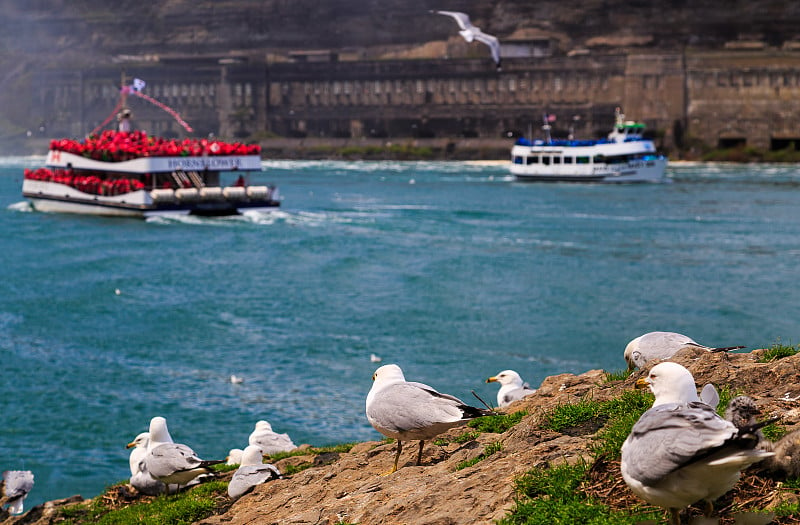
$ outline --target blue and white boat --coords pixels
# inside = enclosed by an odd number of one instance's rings
[[[615,127],[605,140],[551,140],[549,120],[545,116],[545,139],[532,141],[520,138],[512,148],[511,174],[519,181],[617,182],[663,182],[667,163],[666,157],[658,153],[652,140],[643,137],[644,124],[624,120],[624,116],[617,107]]]

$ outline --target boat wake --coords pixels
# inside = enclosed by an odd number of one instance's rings
[[[21,201],[8,205],[7,209],[12,211],[25,212],[34,212],[33,208],[28,201]]]

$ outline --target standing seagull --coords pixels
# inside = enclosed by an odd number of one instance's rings
[[[200,475],[214,473],[208,467],[215,464],[224,463],[224,460],[218,460],[208,461],[200,459],[191,448],[185,445],[174,443],[168,431],[165,418],[159,416],[152,418],[149,429],[150,439],[148,446],[148,452],[142,461],[144,469],[156,479],[168,485],[173,484],[186,485]]]
[[[670,509],[670,524],[678,525],[680,510],[700,500],[706,500],[706,516],[710,517],[713,501],[734,487],[740,476],[740,471],[761,460],[773,456],[773,453],[757,449],[758,439],[755,433],[759,425],[739,429],[732,423],[718,416],[713,408],[698,399],[694,379],[689,371],[678,363],[662,362],[653,367],[647,378],[637,381],[637,388],[650,387],[655,396],[653,407],[646,411],[635,424],[621,448],[621,472],[624,480],[634,493],[649,503]]]
[[[240,466],[235,472],[228,486],[228,493],[231,498],[236,499],[249,492],[257,485],[273,479],[279,479],[281,475],[278,469],[273,464],[264,464],[261,449],[256,445],[248,445],[243,452]]]
[[[459,34],[468,42],[476,40],[488,46],[490,50],[497,69],[499,72],[501,69],[500,45],[499,41],[495,36],[484,33],[477,27],[471,23],[468,15],[462,12],[444,11],[430,11],[434,13],[449,16],[455,19],[460,28]]]
[[[524,382],[519,374],[513,370],[505,370],[495,375],[486,379],[486,383],[495,382],[499,382],[501,386],[497,394],[497,400],[498,406],[502,408],[508,406],[513,402],[523,398],[536,392],[536,389],[532,389],[528,384]]]
[[[451,428],[462,425],[475,418],[493,414],[490,411],[468,406],[456,397],[440,393],[428,385],[415,382],[407,382],[400,367],[394,363],[379,367],[373,375],[373,383],[366,400],[366,414],[369,421],[376,430],[388,437],[396,439],[398,444],[393,467],[387,474],[397,471],[399,458],[402,448],[402,440],[420,440],[416,464],[420,464],[425,440],[433,438]]]
[[[689,337],[680,333],[656,331],[647,333],[631,340],[625,348],[624,355],[630,371],[636,368],[643,368],[648,362],[659,359],[669,359],[680,350],[687,347],[692,347],[706,350],[712,352],[719,352],[740,349],[745,346],[737,346],[713,348],[698,343]]]
[[[15,470],[3,472],[3,479],[4,487],[2,504],[7,504],[9,513],[13,515],[17,515],[23,513],[23,502],[34,485],[34,476],[31,471],[22,471]]]

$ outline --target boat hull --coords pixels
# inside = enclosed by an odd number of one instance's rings
[[[546,171],[542,170],[535,172],[531,170],[517,169],[512,165],[511,172],[517,181],[528,182],[584,182],[607,183],[655,183],[664,181],[667,162],[663,157],[650,160],[636,161],[620,165],[606,166],[595,166],[591,169],[580,172],[567,173],[566,170],[558,171]]]
[[[199,197],[183,202],[179,199],[154,201],[149,192],[143,190],[131,192],[125,195],[105,196],[88,194],[62,184],[30,180],[25,180],[23,184],[23,196],[29,200],[34,210],[52,213],[67,213],[116,217],[133,217],[142,218],[154,216],[184,215],[217,216],[237,215],[247,211],[268,211],[279,207],[281,202],[272,198],[260,199],[240,199],[234,201],[216,197],[205,200]]]

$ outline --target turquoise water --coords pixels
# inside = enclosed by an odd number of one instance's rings
[[[797,344],[800,294],[796,281],[800,246],[800,171],[794,166],[681,165],[668,168],[672,184],[622,186],[513,183],[502,166],[428,162],[268,162],[261,182],[278,184],[285,199],[280,212],[225,219],[137,220],[31,213],[20,197],[22,167],[38,165],[43,159],[0,159],[0,350],[2,357],[4,416],[0,431],[0,469],[31,469],[37,478],[27,506],[78,493],[88,498],[129,475],[125,446],[156,415],[167,417],[173,437],[193,447],[203,458],[223,458],[231,447],[242,448],[257,419],[266,419],[296,441],[319,445],[380,438],[364,417],[364,402],[375,367],[369,354],[400,364],[409,379],[423,382],[475,404],[470,389],[493,402],[497,389],[483,380],[505,368],[515,369],[535,387],[548,375],[594,369],[621,370],[625,343],[651,330],[680,331],[705,344],[765,347],[778,341]],[[243,385],[228,384],[231,373],[244,377]]]

